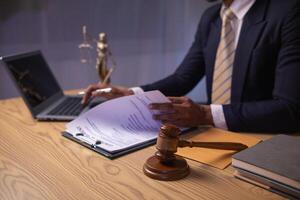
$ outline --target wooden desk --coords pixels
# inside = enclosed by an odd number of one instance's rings
[[[255,199],[284,199],[279,196],[260,188],[236,179],[232,175],[233,170],[231,166],[225,170],[220,170],[192,161],[188,161],[191,168],[191,174],[185,179],[174,182],[162,182],[150,179],[143,174],[142,167],[146,159],[156,151],[153,146],[130,154],[114,160],[110,160],[61,136],[60,132],[64,130],[64,122],[38,122],[33,120],[23,101],[19,98],[0,101],[0,200],[17,199],[60,199],[64,200],[73,199],[102,199],[109,199],[113,200],[122,199],[134,200],[151,199],[161,200],[166,199],[190,200],[209,199],[213,200],[222,199],[236,199],[240,200]],[[259,137],[271,137],[266,135],[259,135]]]

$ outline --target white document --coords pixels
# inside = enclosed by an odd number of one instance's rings
[[[147,107],[151,103],[163,103],[170,102],[168,98],[158,91],[151,91],[140,94],[122,97],[105,102],[97,106],[85,113],[81,115],[76,119],[66,125],[67,131],[75,137],[89,144],[94,145],[107,151],[112,152],[118,151],[133,146],[155,139],[158,135],[161,126],[161,122],[157,121],[152,118],[153,112]]]

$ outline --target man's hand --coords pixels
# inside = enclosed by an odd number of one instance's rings
[[[213,125],[213,120],[211,112],[210,106],[206,105],[199,105],[195,103],[187,97],[169,97],[171,103],[154,103],[149,105],[150,109],[159,111],[158,114],[154,114],[153,117],[154,119],[162,121],[162,123],[170,123],[182,127],[192,127],[202,125]]]
[[[85,89],[85,93],[84,95],[81,103],[84,104],[86,104],[91,97],[97,97],[95,96],[103,97],[107,99],[111,99],[123,96],[126,96],[134,94],[129,88],[119,86],[115,86],[104,84],[94,84],[89,86]],[[109,92],[97,92],[95,91],[99,89],[103,89],[105,88],[111,88],[111,91]]]

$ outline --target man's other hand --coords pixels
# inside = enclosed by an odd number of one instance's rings
[[[200,105],[195,103],[187,97],[168,97],[172,103],[154,103],[149,105],[150,110],[156,110],[158,114],[154,114],[153,117],[155,120],[159,120],[163,123],[170,123],[182,127],[192,127],[202,125],[213,125],[213,120],[210,107],[209,105]]]
[[[99,83],[101,84],[94,84],[90,85],[85,89],[83,98],[82,99],[82,104],[86,104],[91,97],[102,97],[107,99],[111,99],[119,97],[126,96],[134,94],[133,91],[128,88],[119,86],[115,86]],[[104,89],[106,88],[111,88],[111,91],[97,92],[98,89]]]

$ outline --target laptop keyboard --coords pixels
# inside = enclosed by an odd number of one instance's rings
[[[84,108],[82,104],[79,102],[81,102],[81,98],[73,97],[68,97],[61,103],[48,113],[51,115],[59,115],[64,116],[62,115],[69,116],[78,116],[83,109]]]

